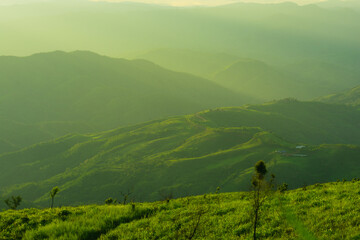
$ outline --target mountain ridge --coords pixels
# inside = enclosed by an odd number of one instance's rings
[[[66,122],[81,123],[89,126],[88,129],[97,131],[110,129],[120,126],[124,126],[169,116],[180,115],[215,107],[243,104],[251,98],[234,93],[207,80],[189,74],[170,71],[145,60],[129,60],[106,57],[87,51],[78,51],[69,53],[61,51],[42,53],[24,57],[0,57],[0,81],[2,85],[0,103],[0,114],[6,117],[9,121],[18,122],[29,127],[27,131],[38,137],[24,143],[21,139],[13,139],[13,143],[22,147],[41,141],[50,139],[36,129],[31,127],[42,123],[63,122],[63,127],[60,123],[58,128],[47,129],[52,136],[59,136],[71,132],[87,133],[86,129],[74,127],[68,130],[64,127]],[[14,137],[19,134],[14,126],[12,133],[1,135]]]

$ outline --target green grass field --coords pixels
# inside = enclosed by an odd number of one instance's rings
[[[91,205],[75,207],[65,207],[50,209],[36,209],[8,210],[0,213],[0,239],[78,239],[222,239],[252,239],[251,206],[251,194],[247,192],[234,192],[232,193],[211,193],[204,195],[192,196],[160,202],[101,205]],[[275,192],[268,196],[261,210],[261,218],[259,227],[257,232],[260,239],[322,239],[326,240],[335,239],[360,239],[360,197],[360,181],[348,181],[313,185],[283,193]]]

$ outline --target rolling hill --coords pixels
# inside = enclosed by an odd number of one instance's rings
[[[71,133],[77,133],[75,132],[83,133],[96,131],[96,128],[89,125],[83,122],[79,122],[71,121],[73,122],[56,121],[29,123],[25,123],[22,121],[9,120],[5,118],[6,119],[0,119],[0,131],[1,135],[0,140],[0,153],[10,152],[18,150],[25,147],[33,144],[51,140],[58,137]]]
[[[179,115],[216,107],[241,105],[252,100],[248,97],[236,94],[207,80],[187,74],[170,71],[144,60],[134,60],[116,59],[98,55],[93,53],[80,51],[68,53],[58,51],[33,55],[28,57],[0,57],[0,110],[2,125],[0,129],[0,134],[3,142],[0,146],[4,151],[8,151],[58,137],[70,133],[81,133],[104,130],[174,115]]]
[[[337,179],[357,177],[359,171],[358,158],[360,154],[360,147],[356,145],[344,145],[350,143],[359,144],[359,126],[360,112],[354,108],[347,106],[289,100],[284,100],[272,103],[234,108],[221,108],[192,115],[164,119],[90,135],[68,135],[52,141],[35,145],[17,152],[0,155],[0,190],[2,196],[20,195],[31,204],[45,206],[48,202],[48,191],[57,184],[63,191],[58,201],[66,205],[101,202],[108,196],[129,189],[133,192],[133,197],[139,201],[158,199],[161,192],[172,193],[176,196],[205,193],[219,186],[225,191],[248,190],[252,166],[260,159],[264,160],[280,182],[287,182],[291,188],[318,182],[334,181]],[[303,149],[298,149],[297,145],[304,145]]]
[[[322,97],[315,99],[318,101],[330,103],[343,104],[353,105],[357,106],[360,105],[360,85],[349,90],[339,93],[337,93]]]
[[[300,142],[312,144],[319,144],[326,143],[335,144],[339,143],[346,144],[359,144],[357,137],[360,133],[357,129],[359,128],[359,112],[357,108],[349,106],[342,106],[313,102],[302,102],[290,98],[259,105],[249,105],[238,108],[225,108],[212,111],[205,111],[199,115],[205,119],[212,119],[205,123],[212,127],[228,127],[241,126],[260,127],[266,130],[271,131],[291,142]]]

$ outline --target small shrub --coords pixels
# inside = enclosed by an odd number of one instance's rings
[[[126,205],[127,201],[128,201],[130,196],[131,196],[133,192],[128,189],[127,192],[122,192],[122,191],[120,192],[123,198],[122,203],[124,205]]]
[[[116,199],[115,201],[114,199],[110,197],[111,198],[109,198],[105,200],[105,204],[109,205],[112,204],[116,203]]]
[[[136,210],[136,206],[134,202],[132,202],[131,205],[131,210],[134,212]]]
[[[14,210],[18,209],[17,208],[20,204],[22,200],[23,199],[19,196],[12,196],[12,197],[5,200],[4,199],[5,204],[11,209]]]
[[[237,229],[236,229],[234,233],[235,233],[235,235],[239,237],[243,235],[249,234],[251,231],[252,226],[251,223],[247,223],[249,224],[242,225]]]
[[[25,216],[21,218],[21,222],[23,223],[27,223],[31,220],[26,216]]]
[[[66,220],[67,217],[72,214],[69,210],[62,210],[57,214],[60,219],[65,220]]]
[[[288,191],[288,184],[284,183],[282,185],[278,186],[278,190],[280,193],[284,193],[287,189]]]

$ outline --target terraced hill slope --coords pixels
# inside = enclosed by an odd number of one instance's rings
[[[0,156],[0,191],[3,196],[22,195],[26,201],[44,206],[48,204],[48,193],[51,188],[58,185],[63,191],[59,201],[66,205],[72,204],[102,202],[106,197],[122,191],[131,190],[136,200],[157,200],[161,192],[172,193],[176,196],[205,193],[220,185],[225,191],[248,190],[252,166],[260,159],[265,160],[271,171],[276,174],[279,181],[286,181],[293,188],[312,183],[332,181],[339,179],[356,177],[359,171],[358,156],[360,156],[360,147],[356,145],[347,145],[338,143],[359,143],[359,112],[352,107],[290,100],[285,100],[273,103],[235,108],[223,108],[180,117],[169,118],[95,134],[83,135],[68,135],[52,141],[32,146],[17,152]],[[331,144],[315,145],[321,143],[333,143]]]

